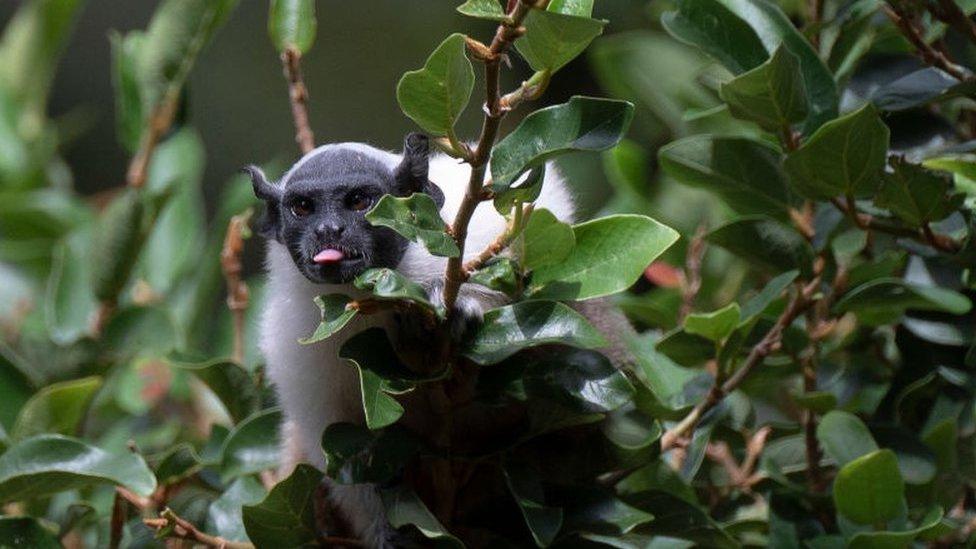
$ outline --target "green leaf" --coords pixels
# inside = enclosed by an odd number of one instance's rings
[[[636,215],[613,215],[573,226],[576,245],[572,251],[561,263],[539,268],[533,274],[528,292],[537,298],[582,300],[605,296],[624,290],[637,280],[648,265],[676,241],[679,235],[676,231],[648,217]]]
[[[102,337],[103,346],[112,354],[121,357],[154,355],[165,356],[177,345],[177,330],[169,310],[156,306],[133,306],[117,312],[105,328]]]
[[[0,456],[0,501],[6,502],[27,499],[38,498],[95,484],[111,484],[124,486],[137,494],[148,497],[156,488],[156,479],[140,456],[127,451],[117,454],[110,453],[76,439],[57,435],[41,435],[17,443]]]
[[[658,156],[662,167],[666,173],[680,183],[705,190],[721,198],[734,210],[741,214],[764,214],[785,222],[789,221],[788,210],[792,201],[787,179],[782,167],[782,156],[776,148],[763,142],[745,138],[696,135],[669,143],[660,149]]]
[[[29,517],[0,517],[0,546],[12,548],[49,549],[59,549],[63,547],[58,538],[56,533],[46,528],[36,519]]]
[[[848,519],[856,523],[876,526],[883,525],[899,516],[904,510],[904,484],[899,471],[895,455],[891,450],[881,449],[860,457],[848,463],[840,469],[834,483],[833,494],[838,512]]]
[[[20,368],[18,359],[0,342],[0,431],[2,435],[0,439],[7,439],[4,429],[11,430],[22,408],[35,392],[35,386],[34,381],[30,375],[32,371]]]
[[[653,531],[655,535],[685,539],[695,542],[696,546],[720,549],[729,549],[741,546],[730,535],[697,506],[668,491],[654,489],[635,493],[622,498],[625,503],[654,516]]]
[[[444,257],[455,257],[460,253],[455,242],[445,231],[446,225],[434,201],[428,194],[416,193],[408,197],[400,198],[385,194],[380,200],[364,217],[373,225],[389,227],[409,240],[422,244],[431,254]]]
[[[221,452],[221,462],[220,467],[222,480],[227,482],[234,478],[276,468],[280,463],[279,427],[282,421],[281,409],[273,408],[253,415],[236,426],[224,442]]]
[[[645,149],[632,140],[624,139],[612,148],[602,153],[603,166],[606,177],[617,193],[626,199],[633,200],[648,199],[652,198],[651,172],[650,167],[652,163]]]
[[[327,427],[322,437],[322,447],[327,459],[327,472],[330,478],[341,484],[356,484],[369,483],[383,485],[388,483],[401,473],[408,463],[421,448],[421,442],[407,430],[394,425],[378,431],[373,432],[362,426],[349,423],[333,423]]]
[[[895,321],[908,309],[944,312],[959,315],[967,313],[971,308],[971,301],[964,295],[948,289],[932,286],[923,286],[906,282],[895,278],[882,278],[872,280],[853,289],[843,296],[834,306],[835,313],[852,312],[876,323],[885,323]]]
[[[453,127],[458,117],[468,104],[474,85],[474,71],[465,53],[465,36],[456,32],[444,40],[430,56],[422,69],[405,73],[399,82],[396,92],[397,99],[403,112],[426,131],[436,135],[453,135]]]
[[[137,189],[125,188],[109,205],[100,217],[96,230],[91,249],[93,291],[96,298],[102,301],[114,300],[127,282],[138,255],[143,238],[142,228],[145,209]]]
[[[594,0],[551,0],[546,8],[548,11],[585,17],[591,17],[594,4]]]
[[[533,211],[519,241],[514,246],[518,251],[517,255],[524,269],[532,270],[561,262],[570,254],[575,244],[575,236],[571,226],[558,220],[549,210],[541,209]]]
[[[201,458],[189,443],[182,443],[167,450],[155,468],[155,474],[160,485],[171,485],[190,477],[202,469],[203,465]]]
[[[216,359],[207,361],[191,361],[188,356],[176,355],[170,355],[169,360],[174,367],[190,372],[203,382],[221,401],[234,422],[240,422],[253,413],[259,404],[259,397],[258,390],[249,372],[239,365],[229,360]]]
[[[73,343],[88,334],[92,315],[98,306],[92,290],[92,266],[89,259],[92,233],[90,224],[73,232],[54,248],[50,273],[47,283],[45,299],[45,321],[52,340],[63,345]]]
[[[305,464],[299,464],[289,477],[275,485],[265,499],[256,505],[245,505],[242,510],[243,525],[250,540],[258,547],[299,547],[311,545],[320,537],[315,517],[315,495],[324,475],[312,466]]]
[[[937,530],[942,520],[944,512],[940,507],[932,507],[919,522],[917,527],[908,530],[871,532],[858,532],[851,537],[847,548],[852,549],[907,549],[917,537],[927,532]]]
[[[546,547],[550,545],[558,533],[563,523],[563,509],[559,507],[547,506],[538,473],[530,470],[525,466],[514,465],[510,463],[504,466],[504,475],[509,489],[520,509],[535,542],[538,547]]]
[[[490,164],[493,181],[492,188],[497,196],[508,192],[513,182],[528,169],[540,165],[550,158],[571,151],[597,151],[606,149],[618,143],[626,131],[633,116],[633,105],[629,102],[578,96],[574,96],[566,103],[537,110],[524,119],[516,129],[493,148]]]
[[[436,307],[429,301],[428,292],[420,285],[408,279],[397,271],[385,268],[367,270],[355,279],[354,283],[357,289],[371,292],[375,296],[383,299],[406,300],[422,306],[432,311],[436,311]]]
[[[790,285],[799,275],[799,270],[793,270],[782,274],[774,278],[767,283],[760,292],[743,305],[741,311],[741,319],[739,323],[740,327],[747,324],[765,312],[772,304]]]
[[[800,196],[823,201],[840,195],[867,196],[876,191],[885,162],[889,140],[889,129],[879,118],[876,110],[869,104],[858,110],[826,123],[815,132],[801,147],[788,155],[784,165],[794,189]]]
[[[314,0],[271,0],[268,26],[272,41],[279,52],[284,52],[291,47],[302,54],[306,54],[314,42],[317,25],[316,21]]]
[[[832,393],[824,391],[811,391],[794,395],[794,399],[798,406],[821,415],[826,414],[833,410],[837,407],[837,397]]]
[[[842,466],[860,457],[875,451],[879,449],[870,432],[861,420],[849,412],[835,410],[824,415],[817,427],[817,438],[827,454]]]
[[[300,344],[312,344],[329,338],[340,331],[358,313],[357,309],[348,306],[354,300],[345,294],[329,294],[315,297],[314,302],[321,310],[321,321],[314,333],[307,337],[299,340]]]
[[[721,342],[733,332],[740,323],[740,309],[737,303],[732,303],[711,313],[694,313],[687,316],[684,324],[686,332],[696,335],[700,335],[714,342]]]
[[[807,241],[793,228],[768,218],[757,216],[749,216],[740,218],[720,227],[707,235],[707,241],[725,249],[747,261],[751,265],[775,273],[797,269],[805,273],[809,271],[814,255],[813,249]]]
[[[102,384],[102,380],[98,375],[74,380],[56,383],[39,390],[22,408],[10,435],[15,441],[43,433],[53,433],[75,435],[85,416],[92,400]]]
[[[455,549],[464,549],[464,544],[448,532],[430,511],[416,493],[404,486],[393,488],[382,489],[380,493],[389,523],[393,528],[398,529],[404,526],[411,525],[417,528],[422,534],[433,542],[435,547],[441,547]]]
[[[607,345],[607,340],[580,315],[567,306],[555,301],[526,301],[492,310],[485,314],[483,323],[467,338],[463,354],[479,364],[490,364],[498,362],[525,348],[552,343],[561,343],[583,348],[599,348]]]
[[[533,9],[529,13],[524,22],[526,34],[515,42],[515,47],[535,71],[556,72],[583,52],[593,39],[600,35],[606,22],[590,18],[549,11]]]
[[[657,351],[663,354],[678,364],[687,367],[696,367],[716,357],[716,351],[714,343],[705,337],[691,334],[682,328],[668,333],[657,342],[655,347]]]
[[[880,190],[875,200],[878,206],[887,209],[909,224],[918,227],[933,221],[938,221],[947,217],[961,206],[964,194],[949,194],[953,184],[952,180],[947,174],[928,170],[919,165],[909,163],[902,157],[893,157],[890,162],[893,171],[884,173]]]
[[[635,388],[621,372],[601,353],[592,350],[559,348],[557,352],[533,356],[529,358],[518,356],[512,357],[500,367],[506,367],[515,364],[524,368],[522,383],[529,401],[543,403],[545,407],[557,403],[571,412],[588,414],[608,412],[619,409],[632,401],[635,393]]]
[[[970,81],[962,82],[941,70],[934,67],[926,67],[879,87],[871,96],[871,100],[879,109],[887,111],[901,111],[962,96],[972,96],[976,91],[976,83]]]
[[[468,0],[463,4],[456,8],[458,12],[471,17],[499,22],[506,20],[507,16],[498,0]]]
[[[229,541],[236,541],[245,542],[250,541],[243,525],[243,506],[254,506],[266,498],[267,492],[259,480],[249,475],[235,480],[220,497],[215,500],[207,509],[207,530]]]
[[[468,282],[482,285],[497,291],[512,295],[518,291],[517,266],[511,259],[505,258],[500,258],[490,262],[485,266],[469,275]]]
[[[715,0],[679,0],[675,3],[677,10],[663,13],[661,17],[661,23],[670,34],[682,42],[698,47],[721,63],[732,73],[738,75],[759,66],[767,59],[768,53],[754,30],[742,19],[721,3]]]
[[[731,114],[737,118],[753,121],[767,131],[780,132],[789,129],[792,124],[803,121],[807,115],[807,102],[798,60],[781,44],[765,63],[723,84],[720,89],[720,96],[729,106]]]
[[[147,117],[143,110],[138,79],[138,57],[143,44],[144,34],[136,30],[123,35],[115,31],[109,31],[112,55],[112,79],[115,96],[115,111],[117,139],[129,153],[135,153],[139,146],[145,123]]]

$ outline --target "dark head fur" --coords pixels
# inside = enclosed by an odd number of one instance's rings
[[[261,234],[286,246],[299,270],[312,282],[334,284],[347,283],[367,269],[381,267],[395,268],[401,260],[408,244],[404,238],[389,228],[373,226],[363,216],[385,194],[404,197],[419,191],[430,194],[439,206],[443,205],[444,197],[440,190],[428,180],[429,149],[428,138],[422,134],[412,133],[406,136],[402,161],[392,169],[380,155],[352,147],[330,147],[312,153],[292,169],[278,185],[269,182],[259,167],[249,165],[243,169],[251,176],[255,194],[266,202],[266,212]],[[312,258],[326,248],[342,251],[344,257],[341,261],[319,265]]]

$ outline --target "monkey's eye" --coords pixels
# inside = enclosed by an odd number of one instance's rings
[[[372,198],[366,194],[360,191],[354,191],[348,195],[346,200],[348,208],[354,211],[364,211],[371,207],[372,203]]]
[[[297,198],[292,204],[290,208],[291,212],[297,217],[304,217],[312,213],[313,208],[313,204],[311,200],[307,198]]]

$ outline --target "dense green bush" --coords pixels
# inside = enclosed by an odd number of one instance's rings
[[[647,29],[601,37],[606,22],[592,17],[593,0],[467,0],[457,11],[485,22],[485,38],[451,34],[395,90],[401,109],[446,153],[474,166],[465,204],[490,201],[510,222],[495,244],[465,263],[459,259],[471,211],[443,221],[428,197],[383,198],[367,217],[450,259],[440,308],[416,285],[390,270],[368,270],[355,283],[375,299],[321,295],[322,325],[303,342],[313,345],[340,330],[353,316],[394,306],[426,317],[435,346],[396,349],[380,329],[356,334],[339,352],[360,375],[366,425],[332,424],[322,438],[330,477],[339,483],[376,483],[405,544],[446,546],[775,547],[895,547],[970,544],[976,539],[976,348],[974,340],[976,157],[973,152],[976,31],[969,4],[815,0],[808,6],[759,0],[679,0],[651,8]],[[33,0],[23,3],[0,42],[0,490],[0,546],[156,546],[173,537],[215,547],[354,545],[322,512],[321,473],[305,465],[277,480],[279,411],[263,378],[252,327],[263,297],[260,275],[242,281],[241,253],[255,200],[242,177],[229,181],[213,215],[205,218],[200,184],[206,152],[184,116],[183,86],[198,54],[236,6],[236,0],[163,0],[146,30],[111,36],[119,141],[133,156],[123,186],[97,197],[81,197],[71,190],[70,169],[58,155],[59,127],[46,116],[46,97],[62,46],[79,9],[77,0]],[[547,161],[572,151],[598,151],[614,193],[600,217],[571,226],[535,207]],[[298,144],[311,148],[300,62],[316,36],[313,0],[272,0],[268,30],[288,76]],[[619,334],[632,357],[619,369],[598,351],[608,340],[566,303],[610,296],[631,317],[638,334]],[[458,342],[448,335],[459,285],[464,280],[508,293],[513,304],[492,311]],[[584,52],[602,88],[615,99],[582,96],[532,111],[558,71]],[[402,426],[403,402],[419,395],[435,405],[436,421],[423,433]],[[499,90],[499,71],[518,56],[533,74],[515,90]],[[484,103],[484,125],[479,137],[455,134],[458,115]],[[526,114],[515,128],[500,136],[501,119],[515,109]]]

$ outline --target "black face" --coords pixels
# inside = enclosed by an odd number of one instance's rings
[[[259,168],[253,167],[244,168],[251,175],[256,195],[267,202],[267,214],[262,233],[286,246],[299,270],[312,282],[334,284],[347,283],[369,268],[385,267],[394,268],[400,263],[408,242],[390,228],[373,226],[365,218],[365,214],[386,194],[406,196],[415,192],[428,192],[441,205],[444,196],[427,178],[428,154],[427,138],[419,134],[409,134],[406,140],[403,162],[393,171],[378,159],[358,151],[340,148],[322,151],[305,161],[280,187],[267,182]]]

